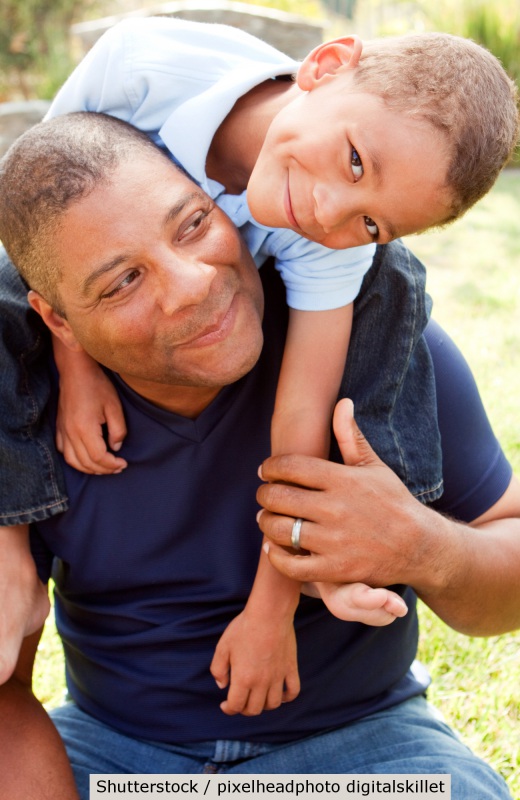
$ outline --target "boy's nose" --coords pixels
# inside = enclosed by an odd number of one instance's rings
[[[323,229],[325,233],[329,233],[341,226],[344,226],[352,218],[360,212],[353,207],[352,200],[348,197],[346,193],[341,191],[337,188],[329,186],[317,186],[313,192],[315,203],[315,217],[318,223]]]
[[[161,264],[160,278],[158,282],[158,300],[163,312],[168,316],[178,312],[187,307],[197,305],[205,300],[210,292],[210,288],[217,271],[215,267],[198,260],[181,260],[172,257]]]

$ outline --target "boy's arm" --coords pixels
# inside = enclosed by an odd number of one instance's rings
[[[107,425],[109,446],[117,452],[126,434],[126,427],[120,400],[114,387],[101,368],[85,351],[74,351],[65,346],[58,337],[53,335],[53,350],[60,377],[60,384],[56,439],[57,448],[64,456],[68,464],[81,471],[93,474],[110,474],[119,472],[127,466],[127,462],[108,451],[103,434],[103,424]]]
[[[230,686],[227,698],[220,706],[225,713],[253,715],[276,707],[295,698],[300,688],[296,658],[296,647],[293,620],[300,595],[300,583],[291,580],[274,569],[262,551],[253,589],[244,610],[228,627],[219,641],[211,667],[212,674],[220,687]],[[272,454],[299,453],[324,458],[328,457],[331,418],[345,364],[352,321],[352,305],[326,312],[290,311],[289,326],[271,430]]]
[[[219,640],[210,669],[219,687],[223,689],[230,685],[227,697],[221,704],[222,711],[230,716],[239,713],[250,716],[279,707],[281,703],[292,701],[299,694],[300,686],[297,668],[295,635],[293,621],[300,594],[300,584],[283,576],[273,568],[262,551],[252,591],[244,609],[228,626]]]
[[[20,648],[24,638],[41,628],[49,612],[49,603],[47,590],[38,578],[34,560],[30,551],[28,525],[18,525],[0,528],[0,685],[10,678],[16,665]]]
[[[32,671],[36,652],[41,633],[41,629],[24,640],[15,672],[8,682],[0,687],[0,756],[1,796],[13,800],[79,800],[72,772],[63,743],[55,727],[41,704],[32,693]]]
[[[288,330],[282,365],[279,378],[271,430],[272,455],[292,453],[328,458],[332,414],[337,398],[346,361],[352,325],[353,304],[326,311],[302,311],[290,309]]]

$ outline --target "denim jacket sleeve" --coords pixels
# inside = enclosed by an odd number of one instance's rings
[[[349,396],[354,402],[357,423],[380,458],[394,470],[413,494],[424,503],[437,499],[443,491],[441,443],[437,417],[436,390],[432,359],[424,334],[431,310],[431,300],[425,292],[426,272],[422,263],[398,240],[377,248],[372,267],[365,276],[360,293],[354,304],[354,321],[346,368],[339,396]],[[334,442],[332,456],[340,461],[339,450]]]
[[[0,247],[0,360],[2,377],[0,407],[0,525],[12,525],[39,521],[66,510],[68,502],[52,429],[47,416],[47,407],[50,389],[49,361],[50,339],[47,329],[27,302],[27,288],[8,258],[4,249]]]

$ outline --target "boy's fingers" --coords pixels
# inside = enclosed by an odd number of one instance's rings
[[[72,467],[87,474],[102,475],[107,475],[117,473],[121,471],[127,466],[127,462],[123,459],[117,457],[110,453],[105,449],[97,460],[92,458],[83,442],[79,441],[75,441],[74,446],[68,438],[64,444],[63,454],[66,462]]]
[[[224,689],[229,683],[230,666],[229,653],[227,649],[223,647],[221,647],[219,642],[215,651],[210,667],[210,672],[220,689]]]
[[[86,441],[78,443],[78,455],[83,465],[87,468],[92,469],[95,473],[108,474],[121,471],[127,466],[127,462],[123,459],[112,454],[108,450],[104,439],[100,433],[97,438],[91,437]]]
[[[297,670],[294,670],[286,676],[285,683],[285,687],[282,698],[282,702],[284,703],[293,701],[300,693],[301,685],[299,675]]]
[[[269,688],[265,702],[265,710],[274,710],[280,706],[284,700],[284,694],[282,682],[278,682]]]
[[[246,716],[256,716],[262,713],[262,711],[266,708],[267,700],[266,691],[260,687],[256,687],[249,692],[249,696],[246,704],[242,712]]]
[[[226,714],[232,716],[243,712],[247,706],[249,695],[249,689],[244,686],[240,688],[232,684],[226,700],[221,703],[220,708]]]
[[[127,434],[127,429],[125,419],[121,408],[118,404],[115,406],[107,406],[105,409],[105,415],[108,432],[108,441],[111,449],[117,451],[119,450]]]

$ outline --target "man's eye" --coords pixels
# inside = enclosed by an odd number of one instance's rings
[[[183,227],[179,235],[179,240],[181,240],[185,237],[197,231],[200,227],[208,218],[209,212],[200,212],[189,220],[187,225]]]
[[[377,224],[369,217],[365,215],[364,220],[365,224],[370,235],[376,237],[379,235],[379,230]]]
[[[139,274],[138,270],[134,270],[126,275],[120,283],[113,289],[101,295],[101,299],[108,299],[114,296],[124,289],[134,281]]]
[[[360,157],[355,148],[352,148],[351,161],[352,171],[355,179],[358,180],[363,176],[363,165]]]

